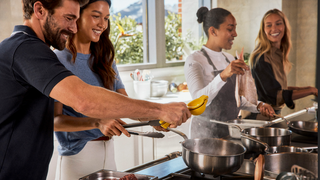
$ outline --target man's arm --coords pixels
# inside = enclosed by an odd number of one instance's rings
[[[101,119],[135,118],[149,118],[160,119],[173,125],[170,127],[175,127],[186,121],[191,115],[185,103],[175,103],[161,104],[140,100],[135,100],[100,87],[88,85],[76,76],[68,76],[55,85],[50,94],[51,97],[66,105],[71,107],[78,112],[90,117]]]

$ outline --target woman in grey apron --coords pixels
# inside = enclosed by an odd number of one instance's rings
[[[238,116],[240,109],[236,104],[235,94],[236,74],[234,74],[229,78],[227,78],[227,81],[216,96],[211,102],[209,106],[207,106],[205,112],[199,116],[193,116],[191,126],[191,138],[217,137],[227,137],[229,134],[227,126],[210,122],[209,119],[212,119],[221,121],[225,121],[234,119]],[[223,70],[217,70],[204,48],[202,48],[201,51],[206,58],[209,64],[212,66],[213,70],[214,77],[218,76]],[[225,55],[225,59],[228,64],[230,64],[230,62]]]
[[[249,70],[243,60],[235,60],[232,55],[221,51],[224,49],[231,49],[234,39],[237,35],[236,30],[236,20],[229,11],[221,8],[216,8],[209,10],[205,7],[201,7],[197,13],[199,23],[203,23],[203,28],[208,38],[207,42],[200,51],[196,51],[187,58],[185,65],[185,74],[188,85],[188,87],[193,98],[199,97],[202,95],[208,95],[209,98],[205,112],[198,116],[193,116],[192,119],[190,129],[190,138],[196,138],[219,137],[217,138],[227,137],[229,134],[227,126],[209,122],[210,119],[225,121],[234,119],[238,116],[240,109],[248,110],[252,112],[259,112],[258,107],[262,112],[267,108],[273,108],[267,104],[259,103],[258,106],[250,103],[243,97],[241,97],[241,103],[240,107],[237,107],[235,95],[236,79],[236,74],[244,74],[244,70]]]

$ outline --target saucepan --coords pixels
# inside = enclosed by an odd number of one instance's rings
[[[238,170],[241,166],[243,162],[246,149],[242,144],[237,143],[227,140],[217,138],[189,139],[185,134],[180,131],[170,128],[166,128],[169,130],[182,136],[185,140],[181,143],[182,147],[182,156],[184,161],[188,167],[195,171],[207,174],[211,174],[215,176],[227,174],[230,174]]]
[[[264,147],[258,149],[264,149],[259,151],[261,153],[265,153],[264,158],[265,162],[264,166],[264,170],[279,174],[282,172],[290,172],[293,165],[300,166],[314,173],[317,178],[318,176],[318,153],[313,153],[307,152],[307,150],[302,148],[289,146],[281,146],[271,147],[266,143],[245,133],[241,133],[241,140],[244,145],[247,149],[252,147],[242,140],[244,139],[248,139]],[[231,125],[227,123],[219,122],[222,124]],[[239,126],[237,128],[243,132]],[[235,126],[237,125],[232,125]]]
[[[256,152],[261,153],[265,152],[266,148],[266,147],[275,146],[279,146],[290,145],[291,141],[291,137],[292,131],[281,128],[265,127],[256,127],[243,129],[237,125],[219,121],[214,120],[210,120],[210,121],[215,123],[222,124],[235,127],[238,128],[241,134],[241,140],[242,144],[246,147],[248,153],[249,152]]]
[[[318,155],[317,153],[297,152],[284,152],[280,153],[263,155],[265,156],[265,170],[278,174],[282,172],[288,172],[292,171],[292,167],[294,166],[298,166],[302,167],[302,168],[312,172],[316,177],[317,179],[318,175]]]
[[[288,172],[292,171],[292,167],[296,166],[308,171],[315,175],[314,176],[318,177],[318,154],[316,153],[311,153],[306,151],[308,150],[301,148],[289,146],[271,147],[270,147],[265,143],[259,140],[253,138],[252,140],[255,141],[265,147],[265,151],[264,160],[265,161],[264,168],[267,171],[272,172],[277,174],[281,174],[281,172]]]

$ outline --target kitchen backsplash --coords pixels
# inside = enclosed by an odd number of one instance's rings
[[[153,80],[166,80],[170,83],[173,82],[177,84],[177,85],[183,82],[185,82],[184,69],[184,67],[182,66],[179,66],[175,67],[162,68],[152,69],[147,69],[150,70],[152,75],[154,76]],[[120,71],[120,76],[124,84],[129,97],[134,97],[133,85],[133,81],[130,76],[130,73],[134,71],[122,71],[121,73]],[[142,70],[144,69],[140,69],[138,70]]]

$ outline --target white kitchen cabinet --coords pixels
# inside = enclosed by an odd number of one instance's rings
[[[115,137],[115,156],[118,170],[122,171],[133,167],[162,157],[175,151],[181,151],[181,146],[180,142],[184,140],[182,137],[172,132],[161,132],[166,136],[163,138],[152,138],[133,135],[129,138],[123,135],[119,137]],[[168,93],[166,96],[159,98],[152,98],[148,99],[148,101],[160,103],[179,102],[183,102],[187,103],[191,101],[191,96],[189,92],[179,92],[181,93],[172,94]],[[189,120],[177,128],[188,136],[189,134],[189,128],[190,120]],[[146,132],[155,130],[150,126],[145,126],[138,128],[131,128],[129,129]],[[122,119],[127,123],[137,122],[129,119]]]
[[[162,157],[175,151],[181,151],[181,146],[180,142],[184,140],[182,137],[172,132],[162,132],[166,135],[164,138],[154,139],[152,138],[133,135],[129,138],[124,135],[114,137],[115,153],[115,158],[118,170],[122,171],[144,163],[149,162],[155,159]],[[160,103],[179,102],[183,102],[187,103],[191,101],[191,96],[189,92],[185,92],[181,93],[172,94],[168,93],[166,96],[159,98],[151,98],[147,100],[150,101]],[[54,180],[55,176],[55,172],[57,164],[58,152],[57,150],[58,142],[55,138],[54,143],[54,152],[49,166],[49,170],[47,180]],[[179,130],[183,132],[188,136],[190,120],[187,121],[187,122],[177,128]],[[129,128],[137,131],[153,131],[153,128],[150,126],[145,126],[141,127]],[[138,122],[130,119],[121,119],[127,123],[131,123]]]

